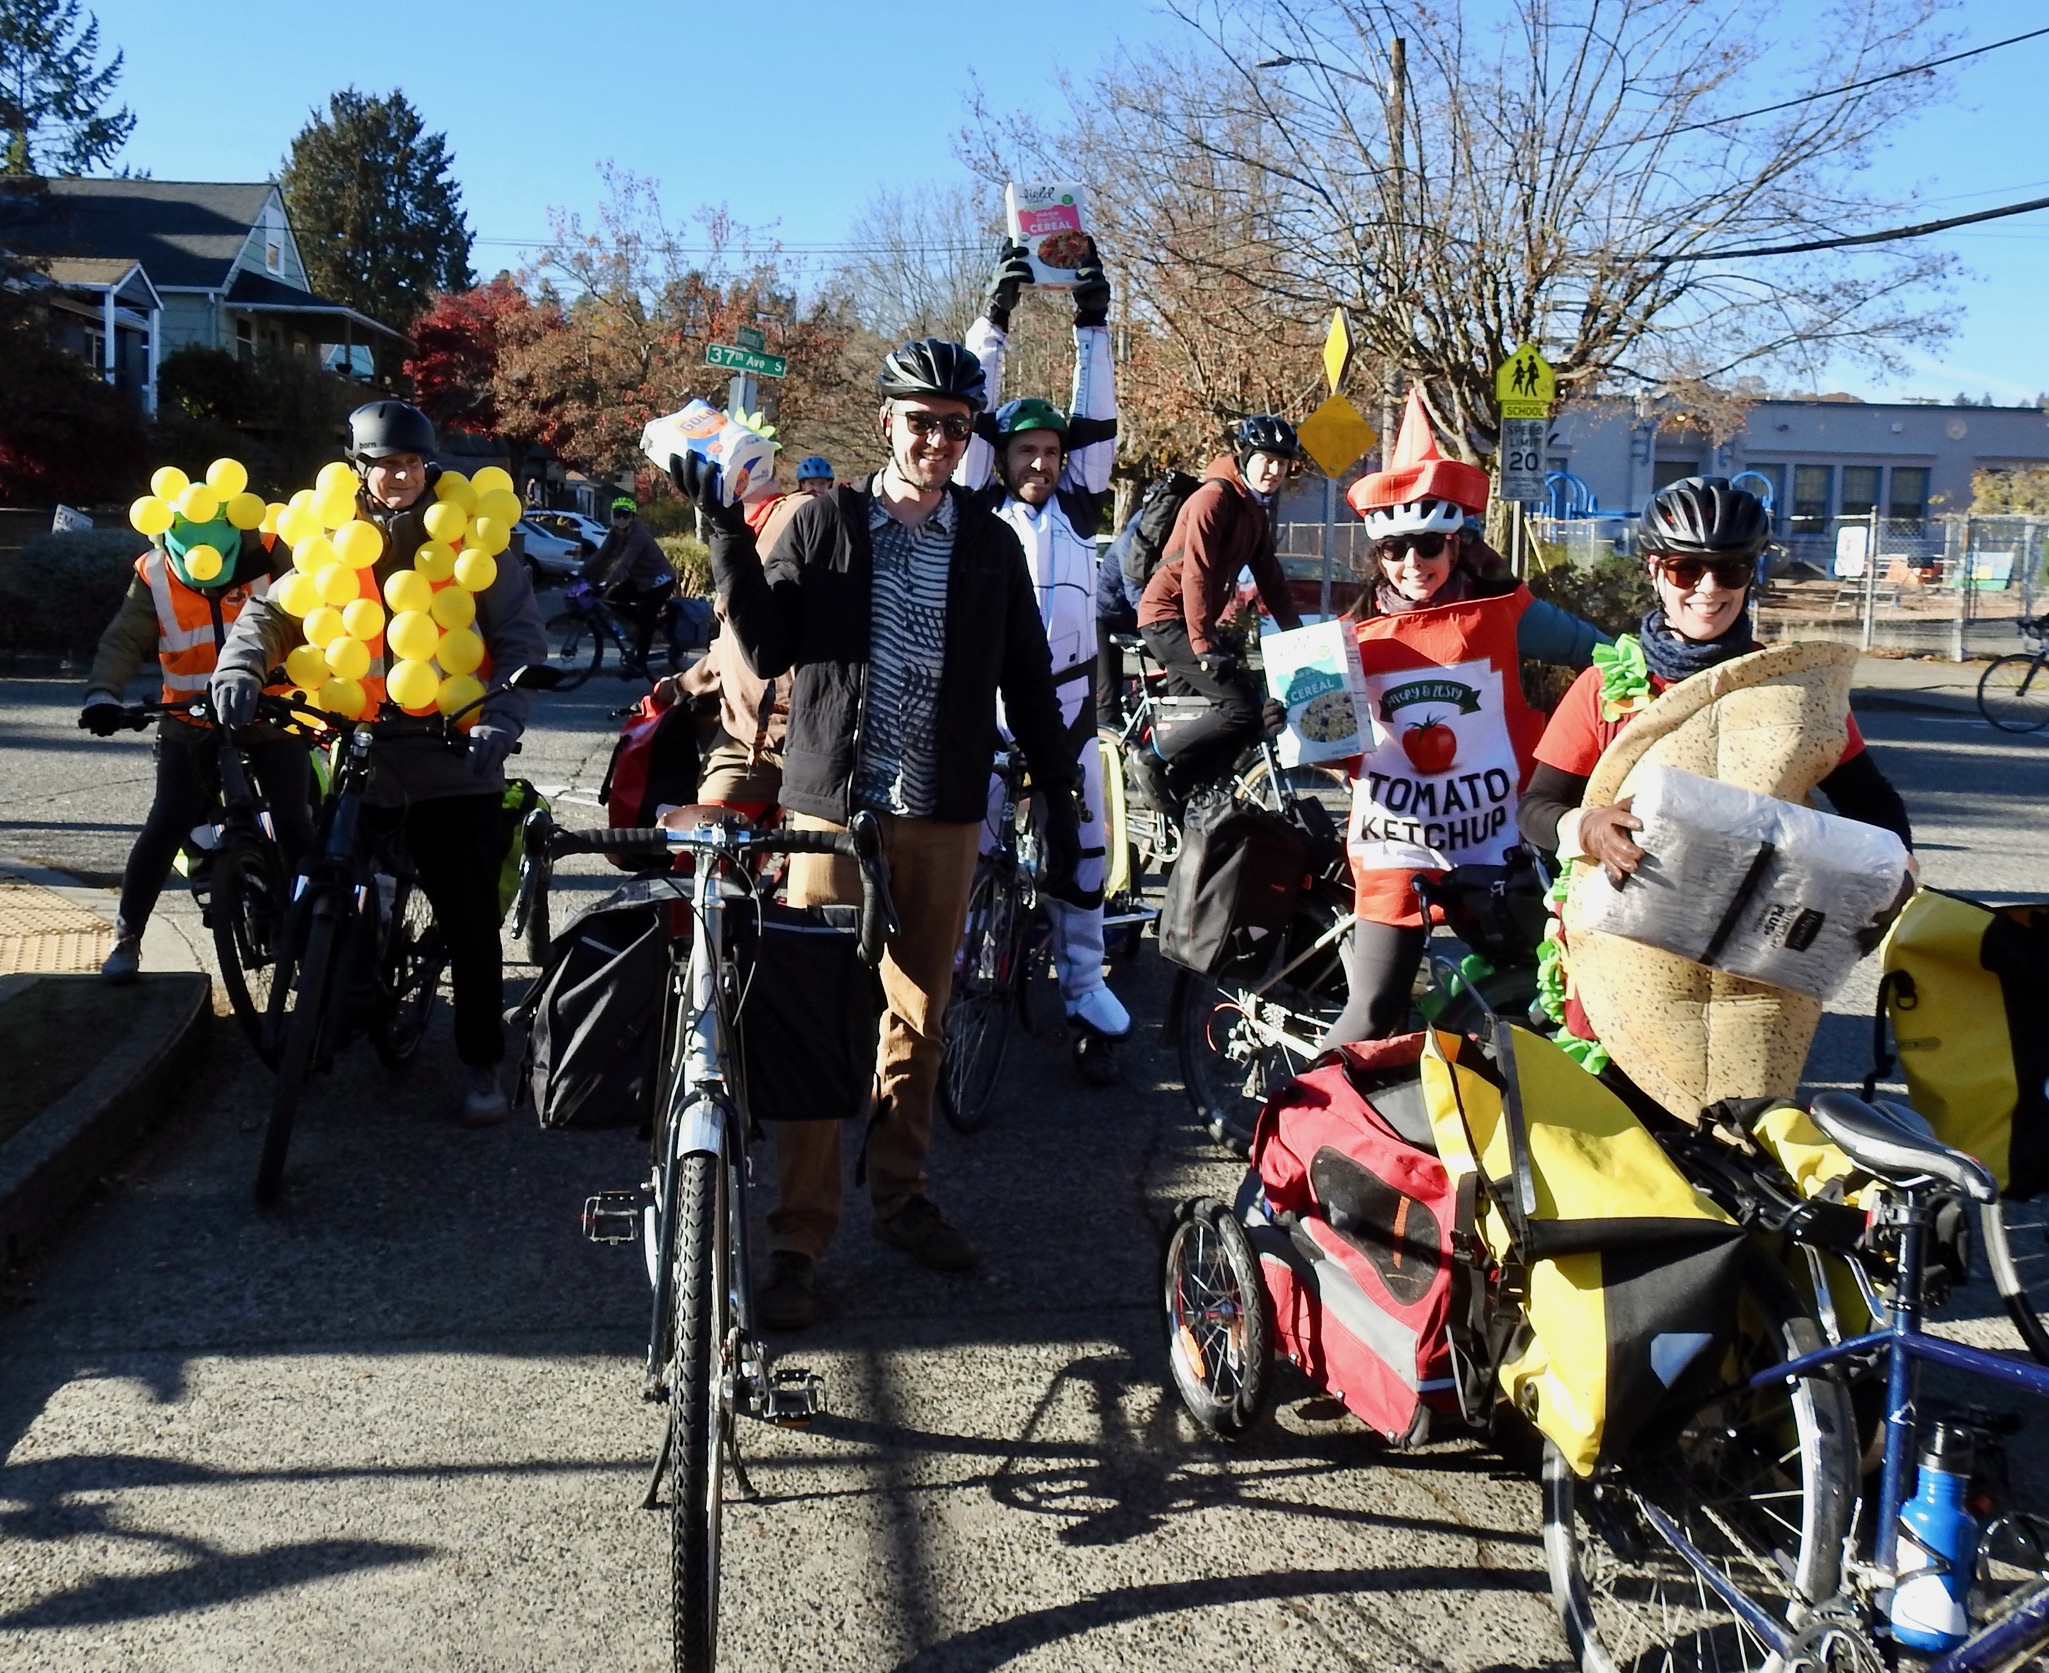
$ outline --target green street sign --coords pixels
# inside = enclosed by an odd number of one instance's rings
[[[761,352],[766,350],[766,333],[757,327],[743,326],[736,327],[735,334],[739,347],[750,351]]]
[[[781,377],[786,375],[788,362],[786,357],[767,354],[736,346],[713,343],[706,346],[705,361],[707,365],[763,377]]]

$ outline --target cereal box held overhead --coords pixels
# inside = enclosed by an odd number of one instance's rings
[[[1034,286],[1047,289],[1072,289],[1078,266],[1087,254],[1088,240],[1081,187],[1074,183],[1010,183],[1005,188],[1006,217],[1011,236],[1024,244],[1032,266]]]

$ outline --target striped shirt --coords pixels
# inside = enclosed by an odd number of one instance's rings
[[[951,493],[945,495],[932,515],[913,528],[891,518],[881,497],[879,476],[870,482],[869,527],[873,559],[868,685],[853,789],[858,804],[909,817],[929,817],[937,801],[936,721],[945,644],[949,573],[954,539],[955,510]]]

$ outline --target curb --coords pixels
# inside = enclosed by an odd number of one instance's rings
[[[1909,688],[1898,690],[1860,688],[1851,692],[1852,711],[1901,712],[1977,717],[1979,712],[1974,698],[1959,696],[1953,697]]]
[[[191,1084],[205,1054],[205,1024],[211,1020],[211,979],[202,973],[178,972],[142,976],[133,987],[137,1014],[134,1027],[81,1080],[0,1146],[0,1250],[10,1264],[54,1229],[98,1177],[121,1158],[138,1139],[175,1107]]]

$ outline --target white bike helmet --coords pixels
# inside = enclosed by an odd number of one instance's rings
[[[1362,519],[1370,539],[1376,540],[1401,535],[1433,532],[1447,534],[1455,533],[1462,528],[1469,514],[1463,506],[1446,499],[1423,498],[1401,504],[1374,508],[1365,512]]]

